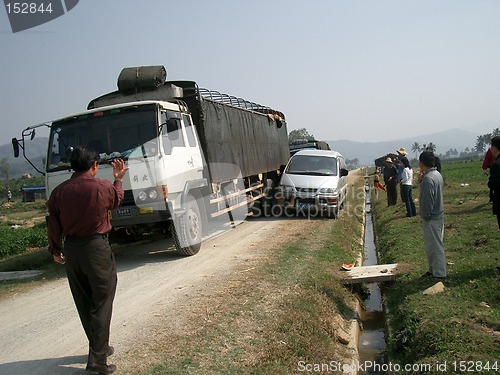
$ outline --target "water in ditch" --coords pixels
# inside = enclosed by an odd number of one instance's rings
[[[386,347],[385,334],[385,317],[383,309],[381,291],[379,283],[366,283],[365,285],[369,292],[369,297],[363,301],[363,305],[360,314],[360,318],[362,325],[362,330],[359,337],[359,343],[358,348],[360,364],[365,364],[359,374],[383,374],[384,372],[379,371],[385,361],[385,351]],[[376,249],[371,210],[370,191],[367,183],[365,209],[366,214],[365,223],[364,252],[363,266],[375,265],[378,264],[377,250]]]

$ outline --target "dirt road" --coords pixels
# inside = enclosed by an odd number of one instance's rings
[[[111,362],[117,364],[118,368],[127,368],[127,352],[148,341],[155,325],[167,323],[173,327],[189,317],[190,306],[196,304],[197,296],[208,294],[234,272],[249,266],[266,252],[260,250],[266,243],[280,241],[283,231],[290,231],[303,224],[301,220],[292,221],[269,219],[251,219],[224,234],[206,241],[199,254],[186,258],[177,256],[173,251],[173,241],[167,239],[117,248],[118,285],[111,330],[111,344],[115,346],[116,352]],[[40,285],[27,292],[0,302],[0,374],[84,374],[88,350],[88,345],[82,328],[65,278]]]

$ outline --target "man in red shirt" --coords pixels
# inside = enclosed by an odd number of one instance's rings
[[[482,165],[483,175],[488,176],[487,168],[491,168],[491,167],[495,160],[495,158],[492,153],[491,146],[487,151],[483,161]],[[493,199],[493,193],[492,189],[490,189],[489,194],[489,202],[491,203]]]
[[[74,172],[70,179],[64,182],[54,189],[48,202],[49,216],[48,227],[49,249],[56,263],[65,264],[70,287],[81,321],[89,342],[89,356],[86,370],[98,373],[109,374],[116,370],[116,365],[107,364],[107,356],[113,354],[114,348],[109,345],[109,336],[112,308],[117,282],[117,277],[115,261],[108,239],[108,234],[111,229],[108,212],[119,207],[124,197],[124,192],[121,181],[128,169],[122,160],[112,161],[114,183],[95,177],[99,168],[99,156],[96,151],[83,146],[78,146],[72,151],[70,161]]]
[[[489,178],[488,185],[492,194],[491,196],[492,200],[492,208],[493,214],[497,216],[498,228],[500,232],[500,136],[496,136],[491,139],[491,144],[490,151],[491,149],[492,157],[496,159],[490,166],[490,174]]]

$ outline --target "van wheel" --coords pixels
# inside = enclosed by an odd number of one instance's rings
[[[339,204],[334,211],[334,216],[335,218],[339,218],[340,214],[341,207]]]
[[[338,206],[333,210],[326,210],[322,212],[323,216],[328,218],[331,219],[335,219],[339,217],[340,213],[340,207]]]
[[[196,254],[200,251],[203,230],[202,225],[202,219],[198,205],[195,199],[190,195],[188,195],[186,203],[186,212],[174,221],[171,229],[177,253],[184,256],[191,256]]]
[[[340,207],[342,210],[345,206],[346,196],[346,194],[343,194],[341,197],[341,202]]]

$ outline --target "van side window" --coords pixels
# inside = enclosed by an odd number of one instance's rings
[[[347,176],[347,174],[342,174],[342,170],[345,170],[343,171],[347,172],[347,167],[345,161],[343,157],[341,157],[339,158],[340,176],[343,177]]]
[[[191,117],[183,113],[182,117],[186,131],[189,146],[194,148],[197,144],[195,131],[193,125],[191,121]]]
[[[163,147],[165,154],[170,155],[174,147],[184,147],[185,143],[183,134],[182,130],[181,117],[180,113],[172,111],[167,111],[161,113],[161,125],[162,127],[161,132],[163,144]]]

